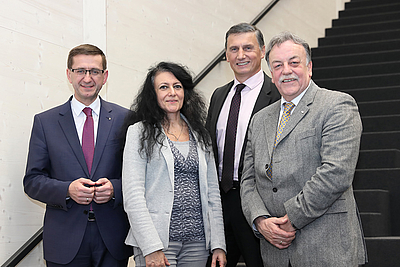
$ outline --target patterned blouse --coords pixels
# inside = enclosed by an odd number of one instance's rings
[[[199,184],[199,162],[197,150],[196,141],[191,131],[189,129],[189,151],[186,158],[182,155],[181,151],[176,147],[172,141],[167,138],[174,156],[174,199],[170,223],[169,238],[170,241],[178,241],[182,242],[187,241],[204,241],[205,237],[203,220]],[[177,145],[186,144],[184,143],[178,143]]]

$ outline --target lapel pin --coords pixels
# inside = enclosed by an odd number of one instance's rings
[[[108,120],[111,121],[111,117],[107,117]]]

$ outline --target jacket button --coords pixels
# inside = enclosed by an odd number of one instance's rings
[[[273,188],[273,192],[275,193],[279,190],[277,188]]]
[[[88,210],[84,210],[85,211],[83,212],[86,216],[88,214]]]

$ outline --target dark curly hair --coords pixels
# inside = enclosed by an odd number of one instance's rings
[[[190,124],[191,128],[195,133],[203,149],[211,145],[211,140],[208,132],[204,126],[207,114],[204,100],[200,93],[195,89],[190,71],[184,66],[176,63],[168,62],[161,62],[150,68],[147,74],[146,78],[137,95],[130,109],[131,111],[127,117],[125,123],[125,129],[137,122],[141,121],[144,127],[141,138],[141,145],[138,153],[144,152],[149,159],[153,152],[154,147],[157,143],[162,146],[165,136],[162,132],[162,124],[168,122],[167,114],[158,104],[156,92],[154,86],[154,79],[157,73],[164,72],[171,72],[181,83],[184,90],[184,102],[180,111],[187,119]]]

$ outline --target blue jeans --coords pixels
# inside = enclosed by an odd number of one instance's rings
[[[171,264],[170,267],[205,267],[209,253],[206,249],[205,241],[180,242],[174,241],[170,241],[169,244],[168,249],[164,250],[163,251],[169,262]],[[134,251],[135,267],[146,267],[145,259],[141,251],[138,247],[134,247]]]

